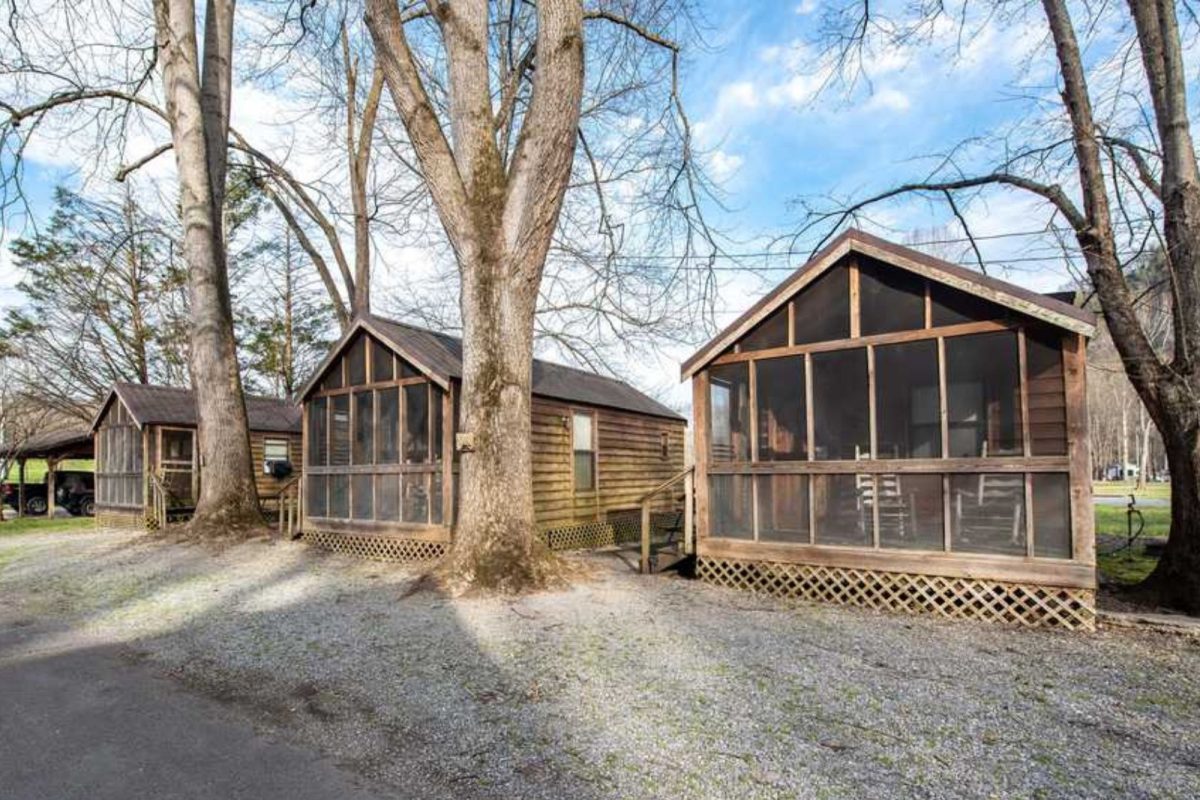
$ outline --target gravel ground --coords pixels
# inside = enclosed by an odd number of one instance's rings
[[[509,599],[449,599],[426,592],[406,594],[417,574],[411,570],[324,554],[299,544],[254,542],[220,551],[115,533],[0,535],[0,626],[61,620],[51,637],[125,644],[132,655],[250,717],[261,729],[322,751],[344,766],[404,796],[436,798],[764,797],[1200,797],[1200,640],[1116,630],[1073,634],[894,616],[762,598],[670,577],[639,577],[615,560],[589,558],[594,577],[570,590]]]

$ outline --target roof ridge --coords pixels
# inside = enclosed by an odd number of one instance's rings
[[[544,358],[534,356],[533,362],[574,371],[593,377],[599,378],[626,386],[637,391],[641,391],[623,379],[597,372],[593,370]],[[453,339],[461,345],[463,340],[461,337],[386,317],[368,311],[368,316],[383,322],[442,337]]]
[[[194,394],[195,390],[192,388],[150,383],[141,383],[125,381],[114,382],[114,388],[126,387],[141,390],[167,391],[181,393]],[[282,398],[266,395],[243,392],[243,398],[295,405],[289,398]]]

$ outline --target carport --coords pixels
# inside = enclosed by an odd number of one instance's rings
[[[85,426],[57,430],[35,435],[18,444],[14,444],[4,450],[5,460],[17,464],[18,503],[18,517],[25,517],[25,486],[26,462],[30,459],[44,459],[47,463],[47,518],[55,515],[56,493],[55,478],[58,464],[67,459],[94,459],[94,443],[90,428]]]

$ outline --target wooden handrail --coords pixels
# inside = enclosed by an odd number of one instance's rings
[[[693,525],[693,498],[694,466],[690,466],[656,487],[642,497],[639,501],[641,509],[641,547],[640,570],[642,574],[650,574],[651,526],[651,500],[657,495],[670,488],[680,481],[684,481],[685,506],[684,513],[684,553],[690,553],[692,549]]]
[[[694,465],[688,467],[672,476],[671,478],[652,489],[640,498],[637,503],[642,504],[652,497],[660,493],[688,475],[694,472]]]

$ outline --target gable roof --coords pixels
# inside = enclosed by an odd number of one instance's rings
[[[370,314],[357,316],[348,330],[334,346],[298,394],[301,401],[314,390],[319,379],[359,331],[368,331],[444,389],[448,389],[451,381],[462,379],[462,342],[459,338]],[[532,374],[532,394],[541,397],[610,408],[672,419],[683,419],[679,414],[622,381],[560,364],[534,359]]]
[[[1096,332],[1096,319],[1094,314],[1062,300],[1062,293],[1041,294],[934,257],[856,229],[847,229],[684,362],[681,367],[681,380],[686,380],[752,330],[758,323],[850,253],[857,253],[979,297],[1058,327],[1091,337]]]
[[[185,427],[197,427],[197,419],[194,392],[185,388],[129,383],[116,383],[92,423],[92,430],[95,431],[114,399],[119,398],[139,427],[150,425],[175,425]],[[250,431],[285,433],[301,433],[301,410],[290,401],[246,394],[245,399]]]

